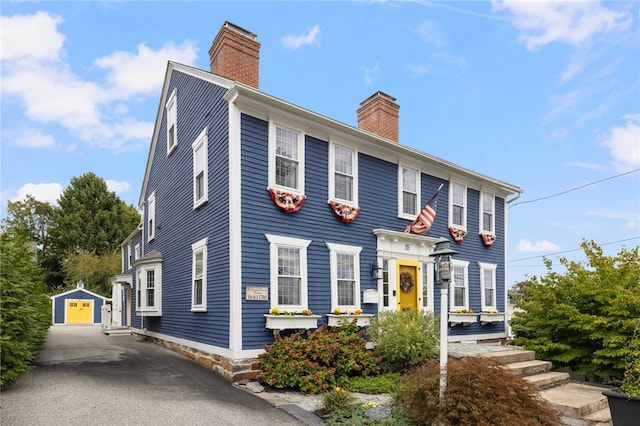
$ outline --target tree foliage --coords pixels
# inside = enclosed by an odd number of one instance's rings
[[[14,234],[3,232],[0,236],[0,268],[2,272],[0,276],[0,327],[2,331],[0,342],[2,349],[0,386],[5,386],[15,381],[18,376],[29,368],[30,363],[36,356],[51,322],[51,303],[49,298],[44,295],[44,285],[42,273],[35,261],[33,252],[30,248],[30,240],[23,234]]]
[[[563,258],[559,261],[566,269],[566,274],[551,272],[552,263],[546,259],[548,272],[546,276],[519,283],[516,287],[518,298],[517,306],[524,311],[515,313],[511,323],[516,338],[511,342],[535,351],[540,358],[552,361],[555,365],[568,367],[591,380],[621,379],[629,356],[640,349],[640,341],[632,340],[635,324],[640,316],[640,259],[637,246],[631,250],[623,249],[615,256],[604,256],[601,248],[592,241],[583,241],[582,247],[587,258],[586,265]]]
[[[83,281],[86,289],[110,298],[111,290],[111,278],[121,272],[121,258],[119,250],[111,253],[102,255],[98,255],[94,253],[86,253],[70,254],[64,266],[65,276],[70,285],[79,281]]]

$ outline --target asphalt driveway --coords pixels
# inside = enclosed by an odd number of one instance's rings
[[[27,425],[81,425],[85,426],[100,425],[263,425],[276,424],[280,426],[305,424],[286,412],[257,396],[233,386],[225,379],[195,362],[158,345],[145,342],[136,336],[107,336],[102,333],[99,326],[52,326],[48,333],[47,340],[36,361],[33,369],[24,375],[13,385],[1,393],[1,422],[2,426]]]

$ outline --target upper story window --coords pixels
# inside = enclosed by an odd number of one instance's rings
[[[193,244],[192,245],[192,302],[191,311],[206,311],[207,307],[207,248],[208,238],[204,238]]]
[[[270,290],[271,308],[276,307],[280,309],[299,312],[308,308],[307,279],[307,247],[312,241],[266,234],[266,237],[270,244]]]
[[[497,265],[479,262],[480,272],[480,285],[482,292],[482,311],[487,311],[491,309],[496,310],[496,271]]]
[[[332,311],[337,308],[343,310],[351,310],[360,309],[360,263],[359,256],[362,248],[360,247],[329,243],[326,244],[330,252],[331,299]]]
[[[193,207],[194,209],[207,202],[208,198],[208,128],[206,127],[192,144],[193,158]]]
[[[127,247],[127,269],[130,269],[132,266],[132,249],[131,244],[128,244]]]
[[[155,221],[156,199],[155,190],[149,197],[147,201],[147,225],[148,241],[152,241],[155,237],[156,222]]]
[[[148,258],[139,260],[136,264],[136,314],[143,316],[158,316],[162,315],[162,259],[157,251]]]
[[[304,138],[302,133],[298,131],[272,122],[270,126],[269,145],[270,143],[269,176],[270,186],[275,186],[281,189],[287,190],[302,194],[304,193]]]
[[[481,195],[480,218],[480,228],[481,232],[491,233],[495,233],[495,196],[492,194],[482,192]]]
[[[467,224],[467,189],[464,185],[453,182],[450,183],[450,198],[449,196],[450,203],[450,225],[460,229],[466,230]]]
[[[134,260],[138,260],[139,259],[141,254],[140,251],[140,244],[136,244],[134,247]]]
[[[420,190],[420,184],[419,180],[420,176],[420,172],[417,170],[403,166],[400,166],[399,171],[399,182],[400,186],[399,191],[399,206],[400,216],[405,218],[414,219],[419,210]]]
[[[357,205],[357,190],[358,186],[357,181],[357,153],[353,150],[337,144],[333,144],[330,149],[330,161],[329,188],[330,198],[350,204]]]
[[[452,273],[451,289],[452,295],[450,299],[450,310],[454,312],[461,309],[469,309],[469,295],[468,272],[468,268],[469,262],[458,260],[452,260],[453,274]]]
[[[174,89],[168,100],[166,104],[166,117],[167,139],[167,156],[171,154],[175,150],[177,146],[177,91],[178,90]]]

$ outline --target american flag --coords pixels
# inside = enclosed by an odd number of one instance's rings
[[[443,185],[442,183],[433,196],[426,204],[413,223],[408,225],[403,233],[412,233],[421,235],[428,232],[436,216],[437,201],[439,192]]]

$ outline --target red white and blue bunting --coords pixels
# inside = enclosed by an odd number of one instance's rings
[[[287,213],[297,212],[302,206],[307,196],[301,194],[297,194],[273,188],[267,188],[270,194],[272,199],[277,206]]]
[[[337,201],[331,200],[330,204],[335,214],[339,216],[344,223],[349,223],[355,220],[361,209],[357,206],[353,206],[343,203]]]

